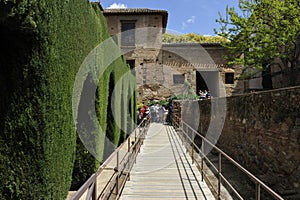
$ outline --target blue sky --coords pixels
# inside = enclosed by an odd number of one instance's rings
[[[147,8],[154,9],[167,10],[169,14],[168,21],[167,30],[168,32],[187,33],[195,33],[203,35],[215,35],[213,28],[218,28],[219,24],[214,21],[219,18],[218,12],[221,12],[225,17],[225,11],[227,5],[231,7],[237,7],[238,3],[238,0],[100,0],[103,8],[113,7],[136,8]]]

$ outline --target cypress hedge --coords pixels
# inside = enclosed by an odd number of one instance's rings
[[[0,47],[1,51],[0,58],[0,85],[1,89],[0,98],[0,178],[2,183],[0,187],[0,199],[65,199],[72,181],[74,188],[84,181],[96,170],[100,163],[85,149],[77,134],[72,114],[72,95],[76,74],[84,59],[95,46],[109,37],[103,16],[97,4],[92,4],[85,0],[53,0],[49,1],[43,0],[21,0],[17,1],[9,0],[0,1]],[[124,75],[128,68],[123,59],[119,58],[106,69],[98,84],[96,103],[97,119],[102,129],[109,137],[114,145],[120,143],[120,129],[115,122],[121,121],[121,96],[116,97],[115,105],[117,117],[112,120],[107,111],[109,106],[109,93],[116,82]],[[103,136],[98,138],[97,152],[103,156],[104,141]],[[127,80],[123,84],[130,85],[131,91],[135,91],[133,81]],[[117,94],[121,95],[122,87],[118,87]],[[134,111],[134,106],[132,102],[129,109]],[[108,83],[113,76],[112,83]]]

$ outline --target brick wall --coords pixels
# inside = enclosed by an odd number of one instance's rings
[[[227,109],[225,123],[217,145],[223,150],[246,168],[257,176],[277,192],[283,195],[294,194],[300,195],[300,93],[300,87],[293,87],[291,88],[281,89],[244,95],[226,97]],[[184,102],[174,101],[174,108],[181,107],[173,112],[184,116],[190,113],[195,116],[194,109],[198,106],[200,114],[199,122],[196,127],[205,135],[211,120],[211,106],[215,100],[210,100],[199,101],[196,106],[194,102]]]

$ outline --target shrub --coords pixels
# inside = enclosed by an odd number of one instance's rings
[[[77,136],[72,115],[72,95],[75,76],[83,60],[94,47],[109,36],[106,29],[104,18],[96,4],[91,4],[87,1],[81,0],[68,1],[54,0],[49,1],[43,0],[21,0],[19,1],[0,1],[0,8],[1,13],[0,20],[0,47],[1,51],[0,58],[0,83],[1,87],[0,100],[0,178],[2,182],[0,189],[0,199],[65,199],[71,184],[73,170],[74,185],[84,182],[87,177],[96,170],[99,164],[86,150]],[[105,75],[99,80],[97,103],[97,117],[102,128],[106,131],[106,112],[108,104],[107,100],[109,83],[108,77],[113,73],[116,81],[128,70],[123,59],[119,58],[109,68]],[[113,133],[113,143],[118,145],[120,137],[120,130],[115,126]],[[96,151],[103,152],[104,140],[100,140]],[[116,102],[118,112],[120,113],[120,102]]]

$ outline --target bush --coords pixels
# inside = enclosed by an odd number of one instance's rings
[[[43,0],[29,0],[12,1],[0,1],[0,32],[1,48],[0,61],[1,65],[0,72],[0,83],[1,87],[0,100],[0,178],[2,182],[0,189],[0,199],[65,199],[71,184],[73,171],[74,185],[78,186],[98,168],[99,164],[86,150],[77,136],[72,115],[72,95],[75,76],[83,60],[94,47],[109,36],[106,29],[104,18],[96,4],[91,4],[87,1],[79,0],[70,1],[53,0],[49,1]],[[97,92],[97,117],[102,128],[106,130],[109,82],[109,77],[111,73],[115,75],[115,83],[128,70],[123,59],[119,58],[109,68],[105,74],[100,80]],[[120,131],[119,127],[114,127],[112,141],[116,145],[120,142]],[[99,141],[98,152],[103,152],[104,140]],[[120,115],[120,100],[117,107],[117,111]],[[77,148],[75,161],[75,154]]]

